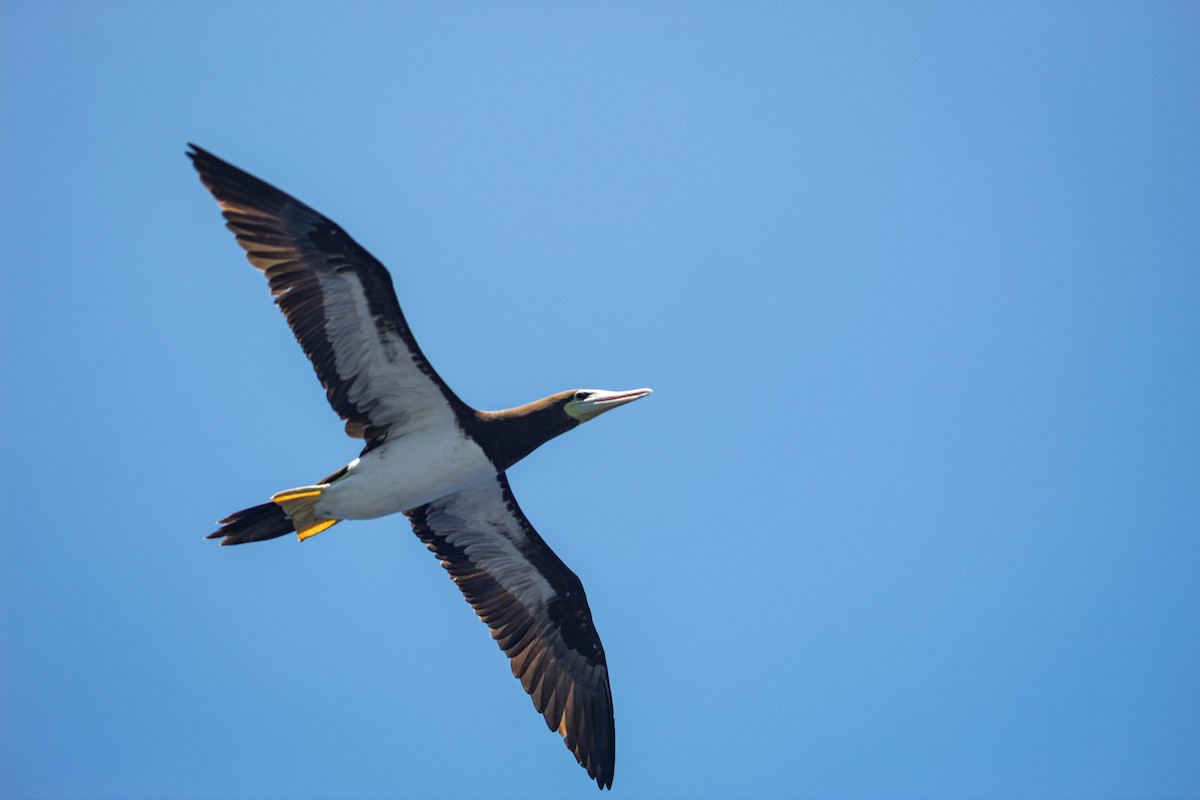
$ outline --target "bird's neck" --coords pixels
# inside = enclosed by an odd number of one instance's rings
[[[478,428],[474,435],[490,458],[501,469],[506,469],[519,461],[549,440],[577,426],[578,422],[567,415],[557,403],[556,395],[519,407],[498,412],[476,412]]]

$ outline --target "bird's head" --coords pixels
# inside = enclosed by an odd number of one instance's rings
[[[612,391],[592,389],[578,389],[568,393],[562,407],[566,414],[581,424],[607,411],[651,394],[653,390],[646,388],[626,391]]]
[[[586,389],[562,391],[519,407],[498,412],[476,411],[477,419],[492,431],[485,437],[490,440],[493,451],[489,457],[504,469],[513,465],[546,442],[609,410],[646,396],[652,393],[648,387],[629,391],[613,391]]]

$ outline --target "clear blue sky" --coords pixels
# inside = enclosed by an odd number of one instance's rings
[[[509,475],[532,521],[584,581],[609,657],[619,735],[614,798],[1184,798],[1200,794],[1200,7],[1193,3],[45,3],[0,4],[0,236],[2,284],[3,523],[0,527],[0,796],[7,798],[559,798],[598,795],[556,736],[546,731],[486,631],[402,517],[341,526],[302,545],[291,539],[224,550],[202,539],[220,516],[326,474],[356,454],[295,342],[182,154],[191,140],[295,194],[339,222],[391,268],[410,321],[431,361],[469,403],[502,409],[566,387],[655,388],[656,395],[547,445]]]

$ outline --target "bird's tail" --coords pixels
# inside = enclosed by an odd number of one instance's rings
[[[321,484],[288,490],[274,495],[272,501],[233,513],[219,522],[220,528],[205,538],[222,540],[221,545],[235,545],[271,539],[296,531],[301,541],[334,525],[341,520],[320,518],[315,513],[313,507],[328,484]]]
[[[230,514],[219,522],[220,528],[205,538],[212,539],[221,538],[221,545],[235,545],[271,539],[293,532],[296,528],[282,507],[272,501]]]

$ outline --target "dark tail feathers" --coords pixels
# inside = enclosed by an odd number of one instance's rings
[[[295,531],[292,521],[280,506],[273,502],[269,502],[233,513],[218,523],[222,527],[205,538],[212,539],[222,539],[221,545],[236,545],[275,538]]]

